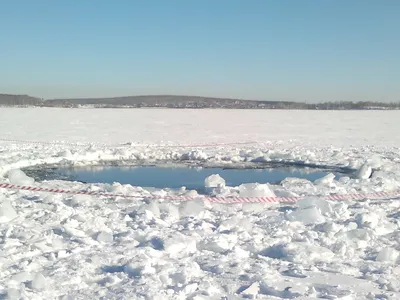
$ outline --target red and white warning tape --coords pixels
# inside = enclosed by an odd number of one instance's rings
[[[6,183],[0,183],[0,188],[29,191],[54,193],[78,195],[89,195],[93,196],[116,197],[128,198],[145,199],[161,199],[173,201],[190,201],[200,199],[215,203],[227,204],[238,203],[293,203],[306,197],[210,197],[201,196],[197,197],[181,196],[159,196],[143,194],[129,195],[113,193],[68,190],[62,189],[15,185]],[[318,196],[320,198],[330,200],[358,200],[365,199],[392,198],[400,195],[400,190],[388,192],[363,193],[357,194],[334,195]]]

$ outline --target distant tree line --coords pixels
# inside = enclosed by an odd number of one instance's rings
[[[167,95],[153,96],[136,96],[90,99],[60,99],[46,100],[26,95],[20,95],[0,94],[0,106],[15,106],[52,107],[75,108],[83,107],[104,108],[161,108],[200,109],[211,108],[234,109],[269,109],[314,110],[379,110],[389,110],[400,109],[400,102],[385,103],[364,101],[356,102],[344,101],[317,103],[313,104],[301,102],[269,101],[261,101],[219,98],[188,96],[171,96]]]
[[[32,97],[27,95],[20,95],[4,94],[0,94],[0,105],[3,106],[39,106],[43,104],[43,100],[39,98]]]
[[[345,101],[341,101],[337,102],[330,102],[314,104],[312,108],[312,109],[331,110],[357,110],[380,109],[399,109],[400,107],[400,102],[396,103],[395,102],[387,103],[376,102],[364,101],[355,102]]]

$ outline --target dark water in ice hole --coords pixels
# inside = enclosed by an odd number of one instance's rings
[[[243,183],[271,183],[276,184],[288,177],[293,177],[305,179],[313,181],[326,175],[331,172],[340,177],[349,174],[345,174],[336,171],[313,168],[304,168],[283,167],[260,169],[234,169],[212,168],[168,167],[146,166],[103,166],[99,167],[88,167],[60,168],[44,169],[28,170],[27,174],[34,177],[38,180],[60,179],[64,180],[77,181],[88,183],[111,183],[118,182],[122,184],[128,184],[145,187],[178,189],[184,186],[189,190],[196,190],[199,192],[204,192],[204,182],[205,178],[213,174],[218,174],[226,180],[226,185],[231,186],[238,186]]]

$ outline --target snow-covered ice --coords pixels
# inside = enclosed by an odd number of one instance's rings
[[[136,199],[120,197],[56,194],[34,191],[0,189],[0,296],[12,299],[292,299],[400,299],[400,245],[399,198],[326,201],[323,196],[397,191],[400,187],[400,139],[398,133],[400,111],[332,112],[322,111],[163,110],[153,109],[116,110],[100,109],[0,108],[0,183],[143,196]],[[265,197],[304,197],[295,204],[244,203],[227,205],[205,202],[197,192],[188,190],[154,190],[116,183],[110,184],[88,184],[57,180],[38,182],[21,172],[24,167],[44,164],[77,165],[102,165],[110,162],[124,164],[132,161],[151,163],[181,162],[223,166],[240,166],[250,162],[275,162],[352,168],[356,173],[339,179],[330,174],[313,182],[297,178],[287,178],[279,184],[248,184],[232,187],[217,175],[205,180],[205,186],[212,195],[222,196]],[[166,201],[163,196],[192,196],[195,201],[187,202]]]
[[[28,177],[25,173],[18,169],[13,169],[8,172],[8,178],[10,182],[10,183],[18,185],[31,185],[34,183],[34,179],[30,177]]]

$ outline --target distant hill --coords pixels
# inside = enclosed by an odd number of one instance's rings
[[[400,109],[400,102],[392,103],[368,102],[363,101],[355,102],[344,101],[336,102],[327,102],[310,104],[302,102],[268,101],[262,101],[222,98],[191,96],[157,95],[132,96],[105,98],[87,98],[65,99],[52,99],[43,101],[42,99],[25,95],[18,95],[0,94],[0,106],[27,106],[50,107],[59,107],[76,108],[83,107],[106,108],[178,108],[182,109],[186,108],[199,109],[205,108],[244,109],[285,109],[318,110],[389,110]]]
[[[0,106],[39,106],[43,105],[43,103],[42,99],[26,95],[18,95],[4,94],[0,94]]]
[[[96,107],[132,107],[136,108],[145,107],[187,108],[277,108],[302,107],[304,104],[296,102],[264,101],[245,100],[235,99],[189,96],[159,95],[151,96],[150,94],[145,96],[134,96],[105,98],[92,98],[70,99],[54,99],[45,101],[45,106],[66,107],[91,106]]]

